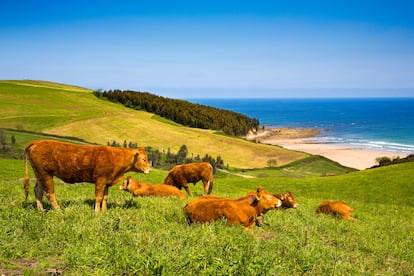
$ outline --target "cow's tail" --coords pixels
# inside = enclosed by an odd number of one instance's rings
[[[29,191],[29,184],[30,180],[28,172],[28,159],[30,154],[29,152],[30,146],[26,146],[24,150],[23,156],[25,163],[25,174],[23,180],[23,185],[25,193],[25,201],[27,202],[28,195]]]

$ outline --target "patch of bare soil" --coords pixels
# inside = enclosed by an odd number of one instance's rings
[[[5,264],[0,264],[0,276],[19,275],[23,275],[25,271],[29,270],[30,271],[36,271],[41,273],[41,275],[63,275],[63,269],[57,268],[47,268],[40,270],[39,269],[39,262],[35,259],[27,259],[21,258],[13,261],[10,265],[6,266]]]

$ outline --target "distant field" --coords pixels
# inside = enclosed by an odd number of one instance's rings
[[[105,144],[114,140],[122,143],[125,140],[135,142],[140,146],[150,146],[167,151],[169,148],[176,153],[184,143],[191,154],[203,156],[207,154],[214,157],[220,156],[230,167],[247,168],[262,168],[267,166],[268,160],[273,159],[277,160],[277,165],[283,165],[308,156],[308,154],[288,150],[274,146],[253,143],[240,139],[217,134],[214,131],[183,127],[148,113],[129,109],[117,104],[98,99],[93,95],[91,90],[54,83],[34,81],[0,81],[0,128],[19,130],[26,130],[64,136],[76,137],[92,143]]]
[[[24,172],[23,160],[0,159],[0,263],[0,274],[13,274],[36,275],[56,272],[71,275],[234,275],[411,275],[414,270],[414,197],[412,193],[414,162],[335,176],[298,178],[265,177],[248,179],[219,173],[215,180],[214,195],[237,198],[260,186],[273,193],[292,191],[299,203],[298,209],[271,211],[265,215],[265,225],[247,234],[240,225],[228,226],[221,221],[207,225],[188,225],[182,211],[183,207],[192,197],[182,201],[175,198],[133,198],[130,194],[118,189],[119,183],[109,190],[109,211],[97,216],[93,211],[94,186],[90,184],[66,184],[56,180],[56,194],[63,211],[51,211],[48,203],[46,213],[39,213],[35,206],[32,180],[28,203],[25,204],[21,178]],[[343,200],[357,209],[352,215],[360,221],[354,223],[315,213],[316,206],[323,200]],[[149,183],[160,183],[166,175],[167,171],[155,170],[147,175],[135,173],[127,174]],[[197,197],[202,194],[202,184],[189,187]]]

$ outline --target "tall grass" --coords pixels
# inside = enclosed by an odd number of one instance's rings
[[[298,209],[272,211],[265,215],[265,225],[248,234],[238,225],[228,226],[222,221],[204,225],[198,224],[188,225],[182,211],[183,207],[192,197],[182,201],[177,198],[132,198],[130,194],[118,189],[118,184],[110,189],[108,212],[97,216],[93,210],[94,185],[88,184],[69,185],[57,180],[56,189],[57,198],[62,207],[62,211],[51,210],[49,204],[46,212],[40,213],[36,210],[33,192],[29,196],[29,202],[25,205],[21,180],[23,173],[23,161],[0,159],[0,274],[12,271],[23,274],[41,274],[51,270],[61,271],[70,275],[113,275],[128,274],[151,275],[273,275],[281,274],[336,275],[379,275],[410,275],[414,270],[413,177],[414,163],[409,163],[332,177],[314,177],[301,179],[261,178],[250,179],[216,177],[213,194],[235,198],[243,196],[247,191],[262,186],[270,192],[293,191],[300,205]],[[328,199],[343,200],[357,209],[353,215],[360,221],[354,223],[314,213],[319,202]],[[150,183],[160,183],[166,175],[167,171],[155,170],[148,175],[131,173],[134,177]],[[202,194],[202,184],[189,187],[197,196]]]

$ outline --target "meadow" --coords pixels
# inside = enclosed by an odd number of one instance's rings
[[[284,178],[265,177],[248,179],[235,176],[216,176],[213,194],[234,198],[243,197],[247,191],[261,186],[271,192],[277,193],[289,190],[295,195],[299,205],[298,209],[270,211],[265,217],[265,225],[246,233],[240,225],[229,226],[222,221],[204,225],[198,224],[188,225],[182,211],[183,206],[193,198],[182,200],[175,198],[134,198],[128,193],[118,189],[119,183],[109,190],[108,212],[98,215],[94,214],[94,186],[90,184],[66,184],[56,179],[56,195],[63,210],[55,212],[44,198],[47,212],[38,212],[35,205],[32,180],[28,202],[25,204],[21,178],[24,171],[23,160],[0,159],[0,246],[0,274],[15,274],[34,275],[51,273],[73,275],[120,275],[125,274],[152,275],[275,275],[279,274],[302,275],[379,275],[410,275],[414,270],[413,178],[414,162],[329,177]],[[319,202],[327,200],[343,200],[357,209],[353,215],[359,222],[352,222],[314,213]],[[154,170],[149,174],[128,173],[135,178],[151,183],[160,183],[168,171]],[[202,184],[189,187],[197,197],[202,194]]]
[[[414,270],[414,212],[413,179],[414,162],[361,171],[352,170],[322,157],[251,142],[212,131],[189,128],[142,111],[131,110],[117,104],[101,100],[93,96],[91,90],[67,85],[38,81],[0,81],[0,128],[4,129],[7,142],[12,135],[17,139],[13,145],[15,159],[0,159],[0,275],[205,275],[379,275],[411,275]],[[119,190],[120,182],[109,189],[108,211],[99,215],[94,213],[94,184],[66,184],[55,178],[57,199],[63,209],[54,211],[44,197],[46,212],[37,212],[33,189],[35,182],[33,171],[29,173],[32,179],[28,202],[24,201],[23,183],[24,165],[18,153],[29,140],[45,138],[84,143],[105,144],[109,141],[130,141],[164,150],[169,148],[175,153],[184,143],[192,154],[220,155],[229,166],[229,170],[216,172],[213,195],[235,198],[243,197],[248,191],[263,187],[271,193],[293,192],[300,205],[297,209],[271,211],[264,216],[265,224],[248,233],[239,225],[227,226],[224,220],[208,224],[188,224],[182,210],[186,203],[202,193],[202,184],[189,186],[195,196],[182,200],[175,198],[133,198],[129,193]],[[357,210],[351,215],[357,219],[357,223],[315,213],[316,207],[323,200],[343,200]],[[154,168],[149,175],[134,173],[125,174],[148,183],[161,183],[168,172]],[[266,168],[268,159],[277,159],[277,167]]]

